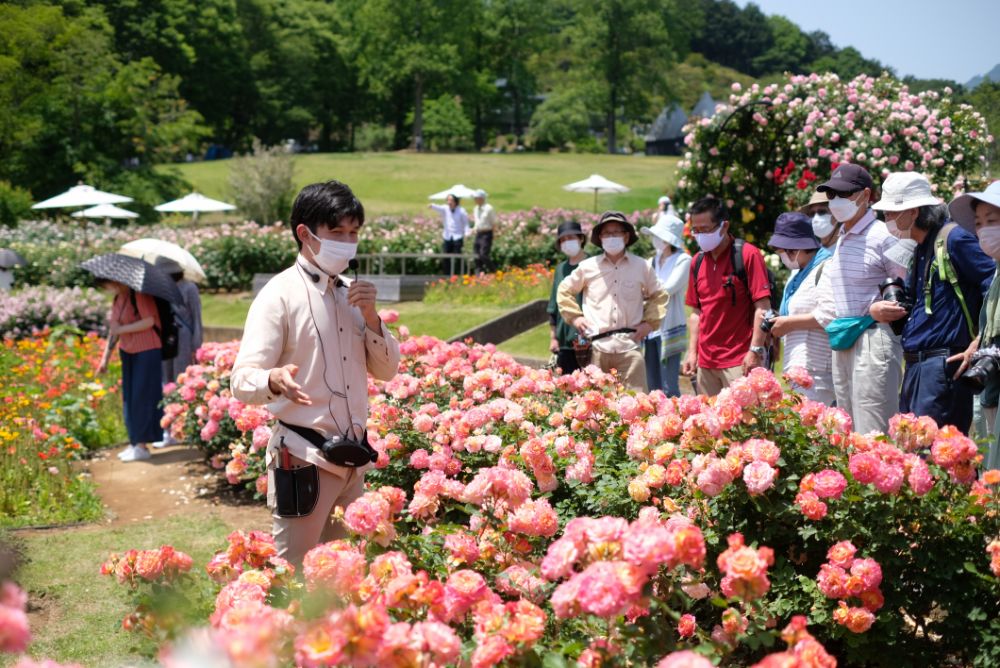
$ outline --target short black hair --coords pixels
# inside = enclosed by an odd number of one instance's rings
[[[692,217],[693,215],[707,212],[711,214],[712,221],[716,224],[720,224],[728,219],[728,211],[722,200],[710,196],[701,198],[692,204],[688,212]]]
[[[294,230],[303,223],[314,235],[320,225],[333,229],[337,227],[341,220],[353,218],[358,221],[359,226],[364,224],[365,216],[364,208],[349,186],[336,180],[308,185],[301,190],[294,201],[290,217],[291,230],[300,250],[303,244]]]

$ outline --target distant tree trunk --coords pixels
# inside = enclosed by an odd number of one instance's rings
[[[610,93],[610,104],[607,116],[607,136],[608,152],[612,154],[616,153],[616,122],[615,111],[617,107],[617,89],[612,85]]]
[[[415,96],[414,103],[413,148],[418,151],[424,151],[423,132],[423,81],[422,74],[417,73],[415,77],[414,96]]]
[[[520,145],[523,130],[522,126],[521,109],[521,97],[519,89],[516,85],[511,85],[512,96],[513,100],[513,126],[512,130],[515,135],[516,144]]]

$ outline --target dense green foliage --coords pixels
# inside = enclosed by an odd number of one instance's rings
[[[417,0],[400,4],[389,0],[162,0],[21,0],[0,5],[0,178],[38,198],[48,197],[81,180],[130,192],[144,217],[152,217],[151,205],[179,194],[185,184],[152,166],[213,152],[246,152],[256,137],[265,147],[294,141],[312,151],[415,147],[445,150],[517,145],[533,139],[539,148],[564,147],[612,151],[629,143],[633,125],[650,122],[669,100],[696,97],[705,89],[718,93],[713,61],[757,77],[824,66],[848,77],[861,70],[876,73],[882,67],[850,50],[836,50],[823,32],[806,34],[782,17],[766,17],[753,3],[742,9],[727,0],[610,0],[500,1]],[[0,199],[4,220],[16,205],[5,188]],[[689,53],[702,53],[709,60],[692,69]],[[554,106],[572,101],[572,113]]]

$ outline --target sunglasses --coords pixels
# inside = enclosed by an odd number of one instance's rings
[[[831,200],[837,197],[849,198],[861,191],[863,189],[858,189],[851,191],[839,191],[829,190],[825,191],[828,200]]]

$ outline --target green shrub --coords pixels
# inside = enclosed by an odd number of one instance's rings
[[[7,181],[0,181],[0,226],[13,227],[21,220],[30,216],[33,199],[31,193],[26,190],[13,185]]]

